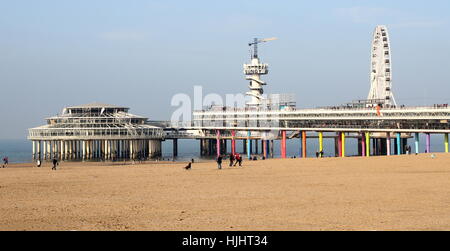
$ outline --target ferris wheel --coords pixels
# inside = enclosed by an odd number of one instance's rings
[[[376,27],[373,37],[371,52],[371,65],[370,78],[371,88],[368,96],[368,100],[372,101],[372,104],[381,104],[387,107],[397,106],[392,90],[392,66],[390,41],[387,26],[381,25]]]

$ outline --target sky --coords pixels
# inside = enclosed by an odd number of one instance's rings
[[[194,85],[203,86],[203,93],[234,94],[247,92],[248,83],[244,78],[242,65],[250,60],[248,43],[254,38],[278,37],[280,39],[260,46],[260,59],[270,65],[270,75],[263,77],[268,83],[264,93],[295,93],[298,107],[314,107],[340,104],[367,97],[369,91],[370,51],[372,35],[375,25],[384,24],[388,26],[391,37],[393,88],[397,103],[416,106],[450,102],[450,0],[415,1],[360,0],[322,1],[292,1],[242,0],[238,1],[110,0],[0,0],[0,139],[26,139],[28,128],[45,124],[45,118],[60,113],[65,106],[97,102],[127,106],[132,113],[148,117],[153,120],[169,120],[176,107],[170,106],[174,94],[183,93],[193,96]]]

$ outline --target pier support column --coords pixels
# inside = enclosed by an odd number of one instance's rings
[[[41,141],[37,141],[36,144],[37,142],[36,146],[37,156],[36,158],[40,160],[41,160]]]
[[[401,144],[402,146],[401,141],[401,133],[397,133],[397,143],[396,141],[397,145],[397,155],[401,155],[402,153]]]
[[[274,158],[274,140],[271,140],[270,143],[270,158]]]
[[[228,151],[227,153],[227,140],[225,139],[222,140],[223,146],[221,149],[222,153],[226,155],[227,155]]]
[[[253,141],[251,139],[251,132],[249,132],[248,137],[249,137],[247,141],[248,146],[247,149],[247,153],[249,157],[250,160],[252,153],[253,155]]]
[[[342,138],[342,133],[338,133],[337,138],[338,144],[337,142],[338,146],[338,157],[342,157],[343,150],[342,147],[343,146],[342,142],[343,136]]]
[[[449,136],[447,132],[445,135],[444,133],[444,141],[445,153],[449,153]]]
[[[47,142],[44,140],[42,143],[42,149],[43,159],[46,160],[47,158]]]
[[[286,131],[282,130],[284,131],[281,131],[281,158],[287,158],[286,149]]]
[[[220,131],[218,130],[216,130],[216,155],[218,158],[221,154],[221,146]]]
[[[318,137],[319,135],[319,157],[321,157],[322,159],[323,155],[323,132],[319,132]]]
[[[366,156],[366,140],[365,133],[361,133],[361,146],[360,144],[361,152],[361,156],[364,157]]]
[[[263,155],[264,158],[267,159],[267,142],[266,140],[262,140]]]
[[[173,158],[176,158],[178,155],[178,139],[173,139]]]
[[[83,140],[82,143],[82,159],[85,160],[86,158],[86,141]]]
[[[302,156],[303,158],[307,158],[307,135],[306,131],[302,131]]]
[[[52,159],[56,157],[55,145],[55,141],[50,141],[50,152],[49,150],[50,154],[50,159]]]
[[[65,160],[65,150],[66,152],[65,147],[65,141],[60,141],[60,160]]]
[[[86,141],[86,159],[90,160],[91,158],[92,149],[91,148],[91,140],[87,140],[89,141]]]
[[[96,151],[95,144],[96,141],[95,140],[91,140],[90,143],[90,158],[93,159],[95,158],[95,152],[96,154],[95,149]]]
[[[232,137],[231,144],[231,152],[233,156],[236,154],[236,142],[235,138],[236,134],[236,131],[232,130],[231,133]]]
[[[247,154],[247,140],[245,139],[241,142],[243,142],[242,146],[243,148],[242,152],[245,154]]]
[[[386,152],[387,156],[390,156],[391,154],[391,137],[389,132],[387,133],[386,134],[387,138],[386,139]]]
[[[47,141],[47,156],[49,157],[47,157],[50,161],[52,157],[52,141]]]
[[[106,149],[107,155],[107,159],[110,160],[112,156],[111,151],[111,142],[112,141],[108,140],[106,142]]]
[[[77,158],[76,153],[76,141],[71,141],[71,151],[72,149],[71,155],[71,159],[75,159]]]
[[[134,155],[133,157],[134,153],[133,140],[129,140],[127,141],[129,152],[129,159],[132,160],[134,159]]]
[[[427,133],[426,136],[426,152],[429,153],[431,152],[431,137],[430,133]]]
[[[366,147],[365,145],[366,149],[365,150],[367,158],[368,157],[370,157],[370,134],[371,133],[367,132],[365,134],[365,139]]]
[[[35,160],[36,158],[36,142],[34,141],[32,141],[32,160]]]
[[[69,159],[69,141],[64,141],[64,151],[63,156],[64,154],[64,159],[67,160]]]
[[[248,131],[247,146],[247,156],[250,161],[251,157],[251,141],[250,136],[251,138],[251,133],[252,132]]]
[[[73,141],[69,140],[71,141],[67,141],[67,156],[68,154],[67,159],[69,160],[73,159]]]
[[[415,133],[415,153],[418,154],[419,154],[419,145],[420,141],[419,137],[419,133]]]
[[[345,143],[346,137],[344,132],[342,132],[341,135],[341,153],[342,153],[341,157],[346,157],[345,152],[345,145],[346,147]]]

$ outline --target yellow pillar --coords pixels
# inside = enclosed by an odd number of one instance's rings
[[[448,153],[449,153],[449,136],[447,132],[444,137],[445,139],[445,152]]]
[[[341,134],[342,150],[342,157],[345,157],[345,137],[346,139],[345,134],[343,131]]]
[[[322,152],[323,150],[323,132],[319,132],[319,151]]]
[[[368,132],[366,132],[366,156],[369,157],[370,157],[370,133]]]

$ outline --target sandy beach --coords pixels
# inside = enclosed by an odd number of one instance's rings
[[[424,155],[360,158],[294,159],[255,161],[245,161],[242,168],[224,166],[224,170],[218,170],[214,162],[195,163],[190,171],[183,170],[184,163],[152,163],[123,165],[99,163],[61,163],[58,171],[52,171],[49,162],[41,168],[33,168],[31,164],[17,164],[0,170],[0,230],[450,230],[450,154],[436,154],[436,159],[425,153]]]

